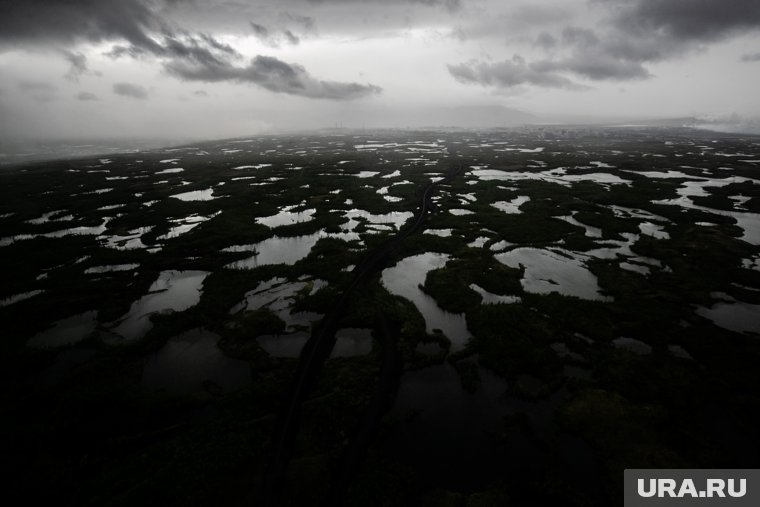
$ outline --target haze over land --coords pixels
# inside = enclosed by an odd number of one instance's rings
[[[308,0],[237,2],[225,0],[77,0],[68,2],[0,0],[0,142],[12,139],[160,138],[177,140],[231,137],[254,133],[331,127],[382,128],[436,126],[489,127],[531,123],[613,121],[674,117],[728,118],[730,122],[707,121],[746,131],[760,111],[755,89],[760,79],[760,3],[753,0],[736,0],[728,4],[714,0],[607,0],[583,1],[412,0],[408,1]]]

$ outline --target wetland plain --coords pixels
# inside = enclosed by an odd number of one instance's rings
[[[613,505],[621,496],[625,468],[756,468],[760,454],[760,170],[760,138],[684,128],[555,126],[474,131],[392,131],[267,135],[131,153],[0,166],[0,305],[5,445],[18,497],[75,505],[258,505],[260,499],[284,505],[310,505],[336,498],[348,505]],[[298,429],[284,451],[274,442],[282,406],[310,353],[308,343],[342,300],[330,347],[298,405]],[[288,458],[272,479],[271,459],[279,451]]]

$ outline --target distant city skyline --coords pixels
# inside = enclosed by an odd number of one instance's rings
[[[760,116],[756,89],[760,81],[760,3],[755,0],[568,0],[564,1],[490,0],[303,0],[238,2],[231,0],[124,0],[20,1],[0,0],[0,137],[7,139],[156,137],[167,138],[220,138],[275,131],[328,128],[338,124],[350,128],[379,128],[441,126],[486,127],[534,122],[677,117],[713,115],[721,122]]]

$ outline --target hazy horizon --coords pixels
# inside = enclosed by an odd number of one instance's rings
[[[412,128],[429,126],[496,127],[541,122],[579,123],[614,118],[622,120],[737,114],[750,119],[760,115],[754,89],[760,78],[760,4],[749,0],[734,2],[729,10],[717,0],[633,0],[510,1],[482,0],[395,0],[383,3],[361,0],[307,0],[236,2],[225,0],[78,0],[64,3],[39,0],[20,2],[2,0],[0,27],[0,139],[88,139],[94,137],[196,139],[224,138],[271,132],[310,130],[341,125],[352,128]]]

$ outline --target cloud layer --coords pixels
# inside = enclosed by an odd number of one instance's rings
[[[753,85],[760,81],[760,0],[305,0],[0,0],[0,134],[57,135],[74,129],[81,134],[109,132],[156,135],[180,131],[192,136],[215,137],[265,130],[326,127],[335,123],[387,127],[450,125],[458,121],[471,126],[504,124],[503,118],[491,118],[488,112],[499,106],[568,120],[591,115],[630,116],[685,115],[714,112],[760,113]],[[466,119],[459,109],[474,112]],[[437,114],[442,109],[458,113]]]
[[[582,90],[583,86],[573,86],[573,78],[595,81],[626,81],[647,79],[653,76],[646,65],[701,51],[706,45],[743,33],[760,30],[760,3],[756,0],[737,0],[728,4],[720,0],[592,0],[590,5],[604,10],[602,29],[573,26],[566,26],[559,35],[543,31],[534,39],[534,46],[545,51],[549,56],[529,63],[506,60],[497,63],[480,61],[448,66],[453,77],[461,82],[504,88],[511,88],[527,83],[539,86]],[[744,61],[752,61],[753,55],[745,55]]]
[[[186,60],[176,60],[165,65],[165,69],[171,74],[186,81],[218,82],[227,81],[255,84],[275,93],[283,93],[311,98],[328,99],[355,99],[380,93],[381,89],[375,85],[318,80],[313,77],[300,65],[287,63],[274,57],[258,55],[246,66],[236,66],[225,63],[190,62]]]
[[[241,66],[236,63],[243,57],[237,50],[209,34],[184,30],[165,19],[161,13],[169,9],[180,0],[68,0],[64,2],[37,0],[14,1],[0,0],[0,46],[51,44],[74,46],[78,42],[116,42],[109,54],[112,58],[158,58],[169,74],[184,80],[215,82],[224,81],[257,85],[269,91],[311,98],[341,100],[362,98],[381,93],[381,88],[375,85],[315,79],[302,65],[286,63],[273,57],[258,55],[247,65]],[[288,29],[272,32],[264,26],[251,22],[250,26],[255,34],[275,47],[281,43],[298,44],[301,39]],[[64,49],[64,56],[71,66],[66,76],[75,81],[88,70],[86,56],[80,53]],[[148,94],[119,82],[114,88],[114,93],[134,98],[146,99]],[[289,15],[288,21],[309,29],[313,28],[313,20],[305,16]],[[458,5],[458,3],[429,0],[417,0],[424,4]]]
[[[164,23],[152,8],[150,3],[140,0],[69,0],[65,1],[26,0],[22,2],[11,0],[0,0],[0,44],[11,44],[73,43],[79,41],[99,42],[121,39],[139,47],[151,47],[156,43],[147,35],[151,30],[160,29]],[[159,4],[165,5],[166,1],[159,0]]]

